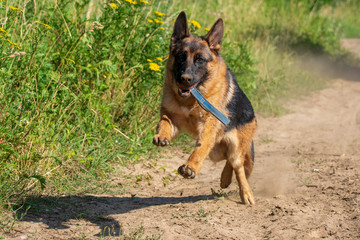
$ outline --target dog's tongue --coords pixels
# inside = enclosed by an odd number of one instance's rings
[[[190,85],[186,87],[186,90],[190,90],[191,88],[195,86],[196,85]]]

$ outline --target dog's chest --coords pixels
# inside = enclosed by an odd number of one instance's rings
[[[185,118],[189,119],[198,120],[202,119],[204,116],[204,110],[200,107],[195,105],[190,107],[186,106],[178,106],[178,108],[176,108],[176,114],[181,115]]]
[[[191,110],[192,109],[187,107],[181,106],[179,106],[176,110],[177,114],[184,116],[186,118],[190,117]]]
[[[196,132],[199,126],[205,119],[205,111],[197,104],[195,104],[190,106],[178,105],[176,104],[172,106],[171,111],[174,118],[175,119],[173,119],[180,128],[184,128],[188,130],[189,132],[194,133]]]

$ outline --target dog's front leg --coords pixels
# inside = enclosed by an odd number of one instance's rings
[[[175,125],[171,119],[170,115],[163,113],[165,114],[161,114],[161,118],[157,126],[157,133],[154,137],[153,140],[153,144],[154,144],[158,146],[165,146],[169,145],[171,140],[175,137],[178,131],[178,129]]]
[[[197,140],[195,149],[188,159],[187,163],[183,165],[178,168],[178,172],[185,178],[194,178],[201,168],[204,160],[209,154],[212,148],[214,147],[217,133],[220,127],[220,122],[212,116],[210,116],[201,128],[200,131],[198,140]]]

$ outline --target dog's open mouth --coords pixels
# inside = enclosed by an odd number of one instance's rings
[[[189,97],[190,95],[190,90],[183,89],[179,88],[178,90],[178,94],[182,97]]]

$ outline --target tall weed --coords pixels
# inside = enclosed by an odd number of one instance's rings
[[[0,205],[13,204],[28,192],[41,193],[47,185],[46,191],[53,193],[60,192],[64,193],[96,191],[96,186],[88,185],[89,181],[105,178],[111,169],[110,162],[125,163],[136,159],[149,148],[151,131],[158,112],[156,105],[159,101],[168,37],[166,16],[154,9],[157,5],[144,1],[119,1],[97,4],[100,10],[96,10],[93,1],[86,0],[70,1],[1,1],[0,68]]]

